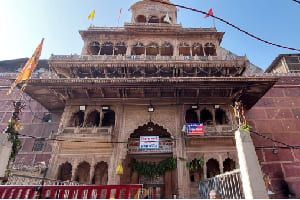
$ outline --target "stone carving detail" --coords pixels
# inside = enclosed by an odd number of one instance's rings
[[[157,136],[162,137],[164,138],[171,137],[171,134],[167,132],[167,130],[163,128],[163,127],[153,123],[154,122],[149,122],[149,123],[142,126],[140,126],[129,136],[132,138],[138,138],[140,136]]]

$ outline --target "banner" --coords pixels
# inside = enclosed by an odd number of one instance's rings
[[[187,126],[187,135],[204,135],[203,124],[204,123],[188,123]]]
[[[159,136],[140,136],[140,149],[159,149]]]

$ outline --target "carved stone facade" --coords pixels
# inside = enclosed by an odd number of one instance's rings
[[[168,5],[148,0],[144,0],[134,4],[131,8],[133,14],[131,23],[126,23],[123,28],[92,27],[80,33],[84,43],[82,55],[61,56],[53,55],[49,61],[49,65],[59,78],[55,79],[30,79],[25,91],[48,109],[63,111],[58,130],[52,136],[53,140],[52,153],[47,176],[52,179],[70,180],[85,184],[133,184],[142,183],[151,188],[157,187],[161,198],[172,198],[172,193],[181,198],[199,198],[195,192],[198,181],[239,167],[235,145],[234,134],[237,126],[231,106],[234,101],[241,101],[247,109],[251,108],[278,79],[270,77],[243,77],[244,73],[251,65],[246,57],[234,57],[222,54],[220,45],[224,33],[218,31],[214,28],[184,28],[177,23],[177,10],[172,4]],[[149,184],[149,179],[130,171],[130,160],[134,158],[140,162],[157,163],[172,157],[177,157],[177,168],[158,177],[159,184]],[[171,146],[171,151],[147,152],[131,153],[127,145],[133,140],[146,135],[161,137],[160,143],[164,143],[162,139],[167,139]],[[204,123],[204,136],[188,136],[183,128],[188,123]],[[123,163],[124,175],[116,175],[116,168],[119,163]],[[204,165],[200,168],[189,168],[203,159]],[[179,161],[182,157],[186,161]]]

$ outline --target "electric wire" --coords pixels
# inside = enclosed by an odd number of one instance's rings
[[[247,35],[255,39],[270,45],[275,46],[281,48],[288,49],[294,51],[299,51],[300,53],[300,50],[295,48],[285,46],[271,42],[270,42],[252,34],[242,29],[227,21],[222,18],[216,17],[218,16],[210,15],[209,13],[192,8],[187,7],[180,5],[167,2],[159,0],[152,0],[150,1],[157,2],[163,4],[174,6],[189,10],[200,13],[207,15],[216,19],[236,29],[241,32],[242,32]],[[292,0],[296,2],[298,1],[294,0]]]
[[[16,134],[23,137],[30,138],[40,140],[51,141],[68,142],[85,143],[91,143],[108,144],[127,144],[130,142],[126,141],[122,142],[123,141],[96,141],[80,140],[75,140],[61,139],[45,137],[40,137],[29,135],[27,135],[18,133]],[[169,142],[176,141],[176,139],[168,139],[163,142]]]
[[[296,0],[291,0],[293,1],[299,4],[300,4],[300,1]]]
[[[291,145],[285,143],[274,139],[269,137],[257,132],[250,130],[250,133],[252,133],[259,136],[263,138],[271,141],[285,146],[289,148],[296,149],[300,150],[300,147],[299,146],[295,146]]]

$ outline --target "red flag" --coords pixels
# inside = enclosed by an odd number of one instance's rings
[[[122,11],[122,7],[119,12],[120,15]]]
[[[206,18],[210,16],[213,16],[213,12],[211,7],[210,10],[209,9],[208,14],[204,17]]]

